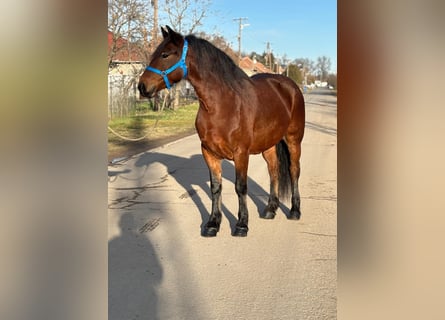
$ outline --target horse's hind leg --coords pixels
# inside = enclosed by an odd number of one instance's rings
[[[202,232],[202,235],[206,237],[212,237],[216,236],[219,230],[222,216],[221,211],[221,203],[222,181],[222,175],[221,160],[217,158],[211,153],[206,149],[202,146],[202,153],[206,163],[209,169],[211,186],[211,190],[212,206],[211,213],[209,219]]]
[[[290,158],[290,172],[291,178],[292,200],[291,199],[292,206],[288,218],[296,220],[300,219],[301,214],[300,207],[300,196],[298,182],[300,175],[300,166],[301,146],[301,142],[302,136],[293,136],[287,135],[286,140],[289,152]]]
[[[279,205],[278,190],[278,177],[279,173],[278,162],[278,158],[276,152],[276,147],[274,146],[261,153],[267,164],[270,177],[270,193],[268,203],[262,214],[262,218],[267,219],[273,219],[276,214],[276,210]]]

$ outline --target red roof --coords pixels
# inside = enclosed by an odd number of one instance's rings
[[[240,62],[239,65],[241,69],[249,71],[251,73],[273,73],[271,70],[266,67],[261,63],[252,61],[249,57],[243,57]]]
[[[112,55],[113,48],[113,44],[115,43],[113,56],[111,58],[112,61],[144,61],[145,58],[141,52],[140,48],[135,45],[131,43],[128,44],[127,40],[122,37],[117,37],[117,39],[113,39],[113,33],[108,30],[108,58]],[[129,45],[130,49],[130,57],[128,51],[128,45]]]

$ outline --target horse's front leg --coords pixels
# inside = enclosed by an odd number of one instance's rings
[[[235,164],[236,178],[235,185],[235,189],[238,196],[239,202],[238,222],[237,223],[234,231],[232,236],[238,236],[243,237],[247,236],[248,228],[248,212],[246,200],[247,192],[247,174],[249,154],[247,153],[241,153],[236,156],[234,160]]]
[[[202,235],[206,237],[212,237],[216,236],[220,228],[221,218],[222,217],[221,210],[221,203],[222,181],[222,177],[221,160],[217,158],[210,152],[206,148],[202,146],[202,153],[206,163],[209,169],[211,189],[212,206],[211,213],[209,219],[202,232]]]

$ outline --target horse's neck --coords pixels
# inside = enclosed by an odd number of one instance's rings
[[[230,92],[229,89],[226,90],[222,88],[220,83],[219,83],[213,79],[202,79],[199,74],[191,72],[189,75],[188,79],[194,88],[195,92],[200,100],[204,105],[207,111],[211,111],[209,110],[219,104],[213,102],[216,101],[224,101],[222,96],[227,96],[227,92]]]
[[[193,47],[189,47],[189,51],[192,57],[191,62],[189,59],[188,70],[188,79],[194,88],[195,92],[199,99],[206,107],[207,111],[212,111],[213,109],[223,107],[228,109],[237,107],[235,101],[235,93],[232,87],[223,81],[212,72],[203,74],[198,63],[193,55]]]

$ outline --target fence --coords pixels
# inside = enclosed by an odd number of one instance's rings
[[[141,110],[141,104],[154,110],[160,111],[164,108],[170,109],[174,109],[180,106],[193,102],[196,98],[193,88],[187,81],[182,81],[173,88],[170,95],[166,99],[165,103],[160,102],[165,98],[166,92],[161,92],[158,99],[141,99],[137,87],[139,79],[141,66],[137,65],[126,66],[126,74],[123,72],[124,68],[121,64],[120,66],[108,74],[108,118],[123,117],[136,114]]]
[[[108,74],[108,114],[109,118],[119,117],[123,117],[128,115],[134,111],[136,107],[136,102],[138,98],[137,89],[137,83],[135,77],[130,75],[126,75],[118,74],[112,75]]]

